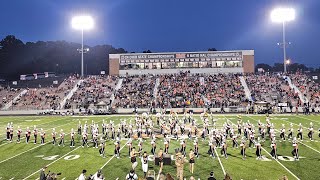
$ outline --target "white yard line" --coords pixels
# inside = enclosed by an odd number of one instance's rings
[[[48,167],[61,159],[65,157],[74,151],[80,148],[81,146],[78,147],[70,151],[64,155],[54,161],[47,165],[46,166]],[[29,178],[39,172],[41,169],[39,169],[39,170],[35,172],[23,179],[24,180],[28,179]]]
[[[115,156],[114,154],[100,169],[103,169]],[[120,151],[127,145],[128,141],[124,144],[126,145],[123,145],[120,149]]]
[[[320,154],[320,151],[317,150],[307,145],[301,141],[298,142],[303,145],[316,152]],[[300,126],[298,124],[290,122],[291,123],[297,126]],[[281,119],[279,119],[282,121],[285,121]],[[308,129],[306,127],[303,128]],[[285,122],[287,122],[286,120]],[[277,131],[278,131],[278,130],[277,129]]]
[[[216,155],[218,159],[220,165],[225,176],[226,174],[224,167],[225,166],[223,166],[218,153],[217,154],[216,148],[214,148]]]
[[[0,164],[5,162],[11,159],[21,155],[32,150],[42,146],[43,145],[40,145],[36,146],[26,151],[20,153],[11,157],[4,160],[0,161]]]
[[[307,147],[316,152],[320,154],[320,151],[317,150],[307,145],[301,141],[299,141],[299,143]],[[300,126],[298,124],[294,123],[281,119],[280,120],[287,122],[285,123],[291,123],[297,126]],[[258,120],[253,119],[254,118],[248,117],[256,121]],[[275,129],[277,132],[281,132],[279,130]],[[303,128],[308,129],[306,127]],[[276,118],[278,119],[280,118]]]
[[[297,179],[300,180],[300,179],[287,168],[281,163],[276,159],[274,160],[279,164],[288,172]],[[271,158],[272,156],[272,155],[262,147],[261,147]]]
[[[297,179],[299,180],[300,179],[287,168],[281,163],[276,159],[274,160],[279,164],[287,171],[293,176]],[[271,157],[272,157],[271,154],[262,147],[261,148]],[[254,120],[258,122],[258,121],[253,118],[249,117],[251,116],[245,116],[251,118],[253,120]],[[230,121],[234,126],[235,124]],[[224,118],[229,119],[227,117]]]
[[[320,124],[320,122],[312,119],[301,116],[296,116],[299,118],[300,118],[314,122]]]

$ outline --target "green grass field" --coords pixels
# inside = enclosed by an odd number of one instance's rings
[[[0,117],[0,132],[1,136],[0,147],[0,179],[35,179],[39,178],[39,169],[46,164],[51,172],[62,173],[59,179],[72,180],[76,179],[80,174],[83,168],[87,170],[87,175],[95,173],[98,169],[102,169],[103,173],[107,179],[123,179],[132,167],[128,155],[128,149],[126,145],[127,139],[121,140],[121,158],[119,159],[113,157],[114,147],[113,141],[107,141],[106,149],[106,158],[100,157],[97,149],[91,147],[80,148],[80,137],[76,137],[76,148],[69,148],[70,136],[66,135],[65,147],[52,146],[51,141],[51,129],[54,128],[58,131],[63,128],[66,133],[69,133],[71,128],[77,129],[78,120],[90,122],[93,120],[101,125],[102,118],[109,122],[110,118],[117,124],[123,119],[133,118],[133,116],[98,116],[74,117],[18,116],[13,117]],[[292,161],[292,145],[289,141],[279,142],[279,133],[277,133],[278,145],[278,152],[279,160],[273,160],[268,153],[271,151],[269,139],[262,144],[264,151],[262,152],[266,159],[264,160],[256,160],[255,152],[255,148],[247,149],[247,159],[243,161],[240,153],[240,149],[232,149],[232,143],[229,137],[228,146],[228,160],[220,156],[220,149],[216,149],[219,154],[219,159],[210,157],[207,153],[208,147],[208,142],[199,140],[200,157],[196,160],[194,178],[207,179],[210,172],[214,170],[216,179],[223,179],[224,172],[229,173],[234,180],[269,179],[271,180],[278,179],[285,175],[290,179],[316,180],[320,179],[319,171],[320,167],[320,138],[318,137],[320,124],[319,116],[289,115],[271,115],[271,119],[278,131],[283,123],[288,128],[291,121],[294,125],[294,130],[297,131],[298,124],[301,123],[305,128],[309,127],[310,122],[313,122],[315,131],[314,137],[314,141],[307,140],[307,129],[304,129],[304,141],[300,143],[299,149],[300,161]],[[15,132],[20,125],[24,133],[26,127],[32,128],[36,124],[38,129],[43,128],[47,134],[46,141],[47,145],[33,144],[33,136],[31,136],[32,143],[26,144],[22,138],[22,144],[16,144],[16,131],[14,134],[14,142],[10,143],[5,138],[5,129],[8,122],[13,122]],[[227,119],[236,124],[238,118],[234,115],[220,115],[213,115],[217,120],[217,126],[220,128]],[[265,124],[265,116],[250,116],[242,115],[243,122],[249,121],[256,125],[259,119]],[[163,173],[170,173],[175,177],[176,173],[175,166],[173,161],[171,166],[164,166]],[[179,141],[172,140],[170,144],[169,154],[174,154],[174,149],[180,147]],[[187,162],[184,167],[184,175],[188,180],[191,175],[189,172],[189,165]],[[149,153],[151,148],[150,139],[147,139],[144,144],[144,149]],[[136,170],[139,177],[143,176],[140,160]],[[149,169],[153,169],[158,174],[159,167],[155,166],[153,162],[149,162]],[[163,140],[157,139],[157,152],[163,145]],[[187,154],[192,147],[192,141],[187,141]],[[138,141],[133,141],[133,145],[137,148]],[[200,124],[200,116],[195,116]]]

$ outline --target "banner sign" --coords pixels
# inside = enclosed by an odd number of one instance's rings
[[[318,76],[312,76],[313,81],[314,80],[318,80]]]
[[[17,81],[13,81],[12,83],[13,85],[17,85]]]
[[[209,60],[242,60],[242,51],[214,51],[212,52],[202,52],[196,53],[198,52],[186,53],[161,53],[155,54],[157,53],[143,54],[138,54],[120,55],[120,59],[121,63],[130,63],[155,62],[155,60],[158,62],[165,59],[175,59],[179,62],[180,59],[184,61],[187,61],[187,59],[197,59],[201,58]]]
[[[101,71],[100,73],[101,75],[105,75],[105,71]]]
[[[20,80],[26,80],[26,75],[20,75]]]

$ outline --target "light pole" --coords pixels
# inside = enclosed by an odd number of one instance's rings
[[[283,58],[284,69],[284,73],[288,72],[286,70],[286,45],[287,47],[286,38],[285,30],[286,26],[286,22],[293,21],[295,18],[295,10],[292,8],[275,8],[271,13],[271,20],[274,22],[278,23],[282,23],[283,31],[282,46],[283,44],[283,54],[284,60]]]
[[[77,49],[81,54],[81,77],[85,76],[84,75],[84,69],[83,65],[84,53],[85,53],[90,50],[88,48],[84,49],[84,39],[83,41],[84,34],[84,30],[88,30],[92,29],[94,25],[94,21],[92,17],[90,16],[75,16],[74,18],[73,16],[71,23],[73,28],[77,30],[81,30],[81,49]]]

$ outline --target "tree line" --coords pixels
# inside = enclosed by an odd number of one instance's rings
[[[28,42],[24,43],[13,35],[9,35],[0,41],[0,78],[9,80],[14,79],[18,79],[21,74],[27,74],[49,72],[55,72],[58,74],[64,74],[79,73],[81,68],[81,54],[76,50],[81,48],[81,44],[62,41],[46,41]],[[128,53],[122,48],[116,48],[110,45],[98,45],[93,47],[87,46],[83,48],[89,48],[89,52],[84,55],[84,72],[87,74],[98,74],[102,71],[109,71],[108,66],[109,68],[108,62],[109,54]]]
[[[81,48],[81,44],[63,41],[47,41],[27,42],[25,43],[13,35],[9,35],[0,41],[0,79],[4,79],[11,80],[18,79],[21,74],[27,74],[49,72],[54,72],[57,74],[66,74],[79,73],[81,66],[80,62],[81,60],[81,56],[77,49]],[[128,53],[124,48],[116,48],[111,45],[99,45],[91,47],[85,45],[85,48],[90,48],[90,51],[84,55],[84,70],[85,74],[98,74],[102,71],[109,72],[109,54],[115,54]],[[279,63],[275,63],[273,66],[266,64],[257,64],[255,69],[262,68],[267,72],[279,72],[283,71],[283,64]],[[295,63],[288,66],[288,72],[305,71],[309,71],[320,72],[320,69],[309,68],[302,64]],[[217,51],[217,48],[209,48],[208,51]],[[151,50],[147,50],[142,53],[152,53]]]

